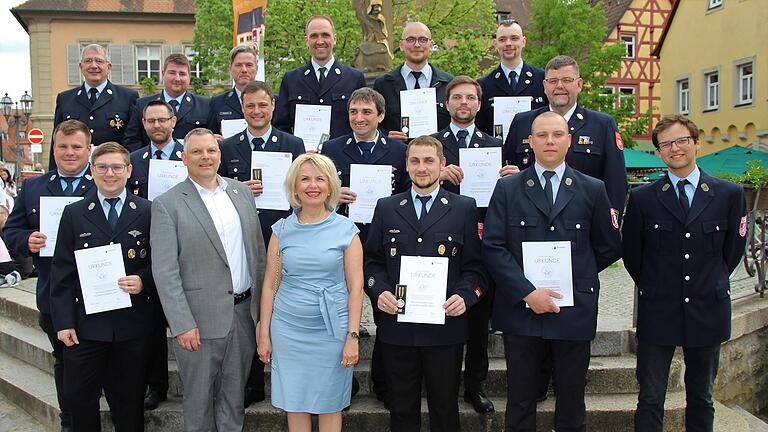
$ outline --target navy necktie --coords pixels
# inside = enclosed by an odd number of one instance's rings
[[[180,105],[180,104],[176,99],[172,99],[169,103],[173,108],[174,110],[174,114],[178,112],[178,108]]]
[[[110,206],[108,214],[107,220],[113,232],[115,231],[117,224],[118,219],[118,215],[116,209],[116,205],[120,198],[116,197],[117,198],[105,198],[105,200]]]
[[[98,91],[99,90],[95,88],[91,88],[89,91],[89,101],[91,105],[94,105],[97,99]]]
[[[689,181],[686,179],[682,179],[677,182],[678,196],[680,203],[685,215],[687,215],[689,210],[690,205],[685,189],[685,185],[689,184]]]
[[[420,221],[425,220],[424,219],[428,212],[427,209],[427,203],[431,200],[432,196],[430,195],[426,195],[428,196],[417,196],[417,198],[421,201],[422,205],[420,213],[419,218]]]
[[[63,192],[65,196],[72,196],[74,192],[74,186],[73,184],[77,177],[60,177],[66,182],[66,186]]]
[[[259,137],[258,137],[251,139],[252,146],[252,150],[255,151],[260,151],[264,150],[264,142],[263,138]]]
[[[411,71],[411,74],[414,76],[415,80],[415,84],[414,89],[418,89],[422,88],[420,86],[419,80],[422,75],[422,72],[418,71]]]
[[[545,179],[545,185],[544,189],[546,197],[547,197],[548,205],[551,210],[554,202],[553,187],[551,179],[556,173],[553,171],[544,171],[543,175]]]
[[[468,148],[468,142],[466,139],[468,135],[468,131],[466,129],[462,129],[458,131],[456,135],[458,144],[460,148]]]
[[[325,78],[325,73],[326,69],[325,67],[321,67],[317,70],[319,70],[319,74],[318,79],[320,89],[322,89],[324,84]]]
[[[512,90],[514,91],[516,87],[517,81],[517,72],[513,70],[509,72],[509,84]]]
[[[160,160],[162,160],[162,157],[163,151],[158,149],[154,153],[155,159]]]
[[[357,144],[362,154],[362,157],[363,161],[369,161],[372,155],[372,150],[375,144],[375,142],[369,142],[359,141]]]

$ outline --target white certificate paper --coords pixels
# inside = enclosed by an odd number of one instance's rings
[[[224,138],[228,138],[239,133],[244,131],[247,126],[247,122],[243,119],[225,119],[221,121],[221,134]]]
[[[378,165],[350,164],[350,188],[357,196],[354,202],[349,205],[349,213],[348,217],[354,222],[359,223],[369,223],[371,222],[378,199],[391,195],[392,165]]]
[[[397,322],[405,322],[429,324],[445,324],[445,310],[443,306],[446,300],[449,258],[445,257],[424,257],[402,256],[401,262],[399,283],[407,286],[405,298],[406,302],[405,313],[397,316]]]
[[[118,278],[126,276],[122,253],[121,244],[113,244],[104,246],[78,250],[74,252],[86,315],[90,314],[125,308],[132,306],[130,295],[118,287]]]
[[[158,196],[164,193],[177,184],[185,180],[188,175],[187,168],[182,161],[164,160],[150,159],[148,175],[148,192],[147,196],[148,200],[152,201]]]
[[[571,241],[555,241],[553,242],[522,242],[523,268],[525,277],[537,288],[546,288],[560,293],[563,297],[562,299],[551,298],[558,307],[574,307],[571,245]]]
[[[500,177],[499,172],[502,166],[502,160],[501,147],[493,147],[489,148],[459,148],[459,164],[464,173],[464,178],[460,184],[460,193],[462,195],[474,198],[478,207],[488,207],[490,199],[497,181]]]
[[[286,191],[284,185],[285,178],[292,162],[292,154],[287,152],[276,152],[252,151],[251,166],[252,169],[261,169],[262,177],[263,193],[255,198],[256,207],[261,209],[284,210],[290,209],[290,205],[286,195]]]
[[[329,136],[330,132],[331,112],[331,106],[327,105],[316,105],[296,104],[295,109],[294,135],[303,139],[307,151],[317,149],[323,135]]]
[[[437,115],[436,92],[434,87],[419,89],[400,91],[401,117],[408,117],[408,128],[407,133],[409,138],[432,134],[438,132]]]
[[[503,137],[496,137],[505,141],[512,121],[516,114],[531,110],[531,102],[532,98],[529,96],[522,96],[520,97],[494,97],[493,104],[493,121],[495,130],[501,125],[503,129]]]
[[[57,235],[62,214],[65,206],[83,199],[83,197],[67,196],[40,196],[40,230],[46,237],[45,246],[39,252],[39,257],[51,257],[53,256],[57,240]]]

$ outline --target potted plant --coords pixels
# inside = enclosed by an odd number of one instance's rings
[[[732,175],[722,176],[726,179],[737,183],[741,183],[744,187],[748,210],[768,210],[768,168],[763,167],[758,159],[747,162],[747,167],[743,174],[739,175]]]

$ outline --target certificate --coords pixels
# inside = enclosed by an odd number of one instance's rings
[[[228,138],[237,134],[244,131],[247,127],[247,122],[243,119],[225,119],[221,121],[221,134],[224,138]]]
[[[445,310],[443,306],[446,301],[449,258],[445,257],[424,257],[402,256],[401,261],[399,283],[407,286],[406,297],[405,313],[397,316],[397,322],[405,322],[429,324],[445,324]]]
[[[303,139],[307,151],[312,150],[317,150],[319,144],[327,139],[330,133],[331,111],[331,106],[327,105],[316,105],[296,104],[295,109],[294,135]]]
[[[83,199],[83,197],[67,196],[40,196],[40,232],[46,235],[45,247],[41,248],[39,252],[39,257],[52,257],[55,249],[60,221],[65,206]]]
[[[78,250],[74,252],[83,299],[86,314],[90,314],[125,308],[132,306],[130,295],[118,287],[118,278],[126,276],[120,243],[103,246]]]
[[[182,161],[166,160],[150,159],[149,163],[148,182],[148,191],[147,200],[153,200],[187,178],[187,169]]]
[[[497,181],[500,177],[499,172],[502,166],[501,147],[494,147],[490,148],[459,148],[459,165],[464,173],[464,177],[460,184],[460,192],[461,194],[475,199],[478,207],[488,207],[489,202]]]
[[[504,142],[509,131],[510,126],[515,114],[531,110],[531,102],[532,98],[529,96],[522,96],[520,97],[494,97],[493,102],[493,111],[494,135]],[[503,130],[500,137],[499,129]]]
[[[370,223],[372,219],[377,202],[379,198],[391,196],[392,165],[376,165],[350,164],[350,188],[357,196],[354,202],[349,205],[349,212],[348,216],[353,222],[360,223]]]
[[[263,189],[262,194],[255,198],[256,207],[261,209],[284,210],[290,209],[290,205],[286,195],[284,183],[289,168],[292,162],[292,154],[287,152],[276,152],[254,151],[251,158],[251,170],[260,170]]]
[[[401,114],[401,118],[407,118],[407,122],[403,122],[404,126],[402,132],[407,133],[409,138],[432,134],[438,131],[437,115],[436,94],[435,88],[430,87],[421,89],[405,90],[400,92]]]
[[[555,241],[553,242],[522,242],[523,268],[525,277],[537,288],[545,288],[559,293],[564,297],[561,299],[551,298],[558,307],[574,306],[571,249],[571,241]]]

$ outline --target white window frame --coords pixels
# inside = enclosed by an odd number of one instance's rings
[[[632,109],[633,113],[637,113],[637,107],[636,94],[637,92],[635,87],[623,87],[619,86],[617,90],[618,97],[617,100],[617,108],[621,107],[623,99],[627,99],[631,97],[632,103]],[[627,90],[631,91],[631,93],[623,93]]]
[[[183,46],[184,54],[188,59],[190,63],[190,77],[194,77],[201,78],[202,76],[202,67],[199,62],[195,58],[197,54],[194,50],[192,46],[188,45]]]
[[[754,64],[751,60],[750,62],[742,63],[736,65],[737,73],[736,72],[737,83],[737,89],[736,94],[737,96],[736,105],[744,105],[753,103],[754,99],[754,71],[755,73]],[[749,74],[745,74],[745,68],[750,68]]]
[[[162,61],[162,46],[160,45],[143,44],[135,46],[136,57],[135,55],[137,81],[139,84],[144,76],[151,76],[155,78],[157,83],[161,82]],[[153,68],[152,61],[156,61],[157,67]],[[144,67],[141,66],[142,62],[146,62]],[[156,50],[156,55],[152,52]]]
[[[709,71],[704,74],[704,111],[711,111],[719,109],[720,93],[721,83],[719,70],[712,70],[714,71]],[[713,80],[714,77],[717,80]]]
[[[635,35],[627,34],[620,34],[620,41],[624,46],[626,51],[622,58],[634,59],[636,56],[636,39]]]
[[[676,109],[679,114],[690,114],[690,79],[686,77],[676,80]],[[687,88],[683,88],[683,84],[685,84]]]
[[[708,0],[708,4],[707,9],[710,10],[717,8],[724,6],[723,5],[724,0]]]

